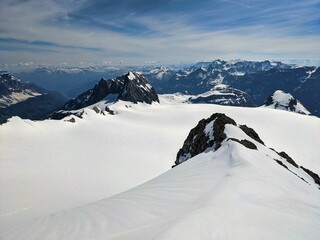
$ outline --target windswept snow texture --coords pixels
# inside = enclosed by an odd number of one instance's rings
[[[264,105],[264,106],[276,109],[284,110],[298,113],[302,114],[309,115],[311,114],[301,103],[290,94],[284,92],[280,90],[277,90],[268,98]]]
[[[320,191],[309,175],[288,163],[269,147],[285,152],[301,166],[320,174],[319,145],[320,122],[319,118],[265,108],[246,108],[199,104],[166,104],[160,105],[132,104],[121,101],[112,106],[117,115],[100,114],[88,109],[82,120],[75,117],[75,123],[49,120],[37,122],[12,118],[9,123],[0,126],[0,139],[7,139],[0,144],[0,217],[0,239],[149,239],[311,239],[318,240],[320,233]],[[203,118],[207,118],[214,113],[224,113],[240,124],[252,127],[264,142],[265,146],[252,139],[236,126],[227,125],[224,131],[228,138],[247,139],[257,145],[257,150],[248,149],[234,140],[224,140],[218,150],[200,153],[177,167],[170,169],[178,150],[192,128]],[[291,170],[306,180],[304,181],[277,163],[274,159],[281,161]],[[120,193],[141,183],[143,184],[130,190]],[[206,133],[211,134],[209,126]],[[160,174],[157,178],[147,181]]]

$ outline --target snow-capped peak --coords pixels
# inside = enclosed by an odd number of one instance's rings
[[[302,114],[309,115],[311,114],[301,103],[290,94],[284,92],[280,90],[277,90],[269,97],[268,98],[264,104],[265,107],[268,107],[276,109],[285,110]]]
[[[135,74],[130,71],[128,74],[128,78],[129,80],[133,80],[136,79],[136,76],[134,75]]]
[[[158,95],[154,89],[143,76],[137,73],[130,72],[126,74],[113,79],[107,80],[103,78],[91,89],[88,90],[81,94],[76,98],[69,101],[59,110],[49,115],[48,118],[55,119],[61,119],[72,114],[73,116],[76,110],[81,116],[84,108],[98,104],[101,108],[102,104],[107,111],[107,106],[119,100],[131,102],[133,103],[144,102],[148,104],[152,104],[154,102],[159,102]],[[98,103],[103,100],[103,103]]]

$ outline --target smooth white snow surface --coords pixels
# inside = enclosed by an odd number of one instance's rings
[[[191,128],[195,127],[198,121],[220,111],[233,119],[239,124],[246,124],[256,131],[267,146],[287,153],[299,164],[320,174],[319,150],[320,118],[266,108],[246,108],[199,104],[158,104],[150,105],[119,102],[111,107],[119,114],[113,116],[97,114],[92,110],[87,110],[84,119],[76,119],[75,123],[49,120],[36,122],[14,118],[0,127],[0,239],[303,239],[320,239],[320,191],[313,184],[309,185],[271,159],[272,153],[261,146],[261,151],[249,150],[236,142],[228,141],[218,151],[201,154],[170,170],[176,156]],[[117,194],[162,174],[158,178],[123,193]],[[227,128],[229,136],[240,137],[236,130]],[[305,174],[304,179],[312,182]]]

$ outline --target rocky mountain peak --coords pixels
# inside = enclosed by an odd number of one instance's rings
[[[221,143],[226,137],[224,133],[224,128],[226,124],[236,125],[235,121],[224,114],[220,113],[215,113],[208,118],[200,120],[196,127],[191,130],[181,149],[178,151],[175,163],[177,165],[205,151],[206,149],[211,148],[217,149],[220,147]]]
[[[211,151],[217,151],[220,147],[229,152],[227,154],[233,154],[237,151],[232,142],[243,146],[249,151],[258,151],[258,154],[266,155],[271,160],[275,162],[293,174],[301,180],[310,185],[312,180],[320,190],[320,178],[318,174],[302,166],[300,166],[286,153],[282,151],[280,152],[266,146],[254,129],[251,128],[245,125],[239,125],[231,118],[222,113],[214,113],[209,118],[200,120],[196,127],[191,130],[181,149],[178,151],[174,167],[190,159],[199,154],[205,154]],[[308,175],[309,181],[305,179],[306,175]]]
[[[268,107],[276,109],[285,110],[302,114],[309,115],[310,115],[310,112],[296,99],[290,94],[284,92],[280,90],[276,90],[272,95],[268,97],[264,104],[265,107]]]
[[[260,143],[264,144],[257,133],[253,129],[248,127],[245,125],[239,125],[231,118],[222,113],[215,113],[208,118],[200,120],[196,127],[191,130],[181,149],[178,151],[175,163],[175,166],[180,164],[185,161],[193,157],[210,149],[214,151],[220,148],[222,143],[227,137],[225,130],[225,125],[230,124],[239,127],[247,136]],[[231,139],[251,148],[256,148],[254,144],[247,140]]]
[[[154,88],[148,83],[147,79],[140,74],[131,72],[129,72],[129,73],[125,75],[125,79],[124,86],[120,94],[119,95],[118,99],[125,101],[129,101],[134,103],[143,102],[150,104],[153,102],[159,102],[159,99],[157,94]]]
[[[144,102],[148,104],[152,104],[154,102],[159,102],[158,96],[154,88],[149,84],[147,79],[139,73],[133,72],[128,72],[128,73],[113,79],[105,80],[107,79],[101,78],[100,80],[93,88],[88,90],[84,92],[74,99],[69,100],[61,109],[49,115],[48,118],[57,119],[61,119],[71,114],[70,111],[78,110],[102,101],[105,101],[105,103],[112,103],[119,100],[128,101],[135,103]]]

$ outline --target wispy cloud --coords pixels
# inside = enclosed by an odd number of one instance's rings
[[[320,58],[320,4],[320,0],[298,1],[285,0],[272,2],[261,0],[254,1],[250,0],[235,1],[231,0],[206,0],[199,2],[188,0],[163,0],[159,1],[139,0],[126,0],[122,1],[108,0],[104,1],[92,0],[67,1],[57,0],[30,0],[26,1],[12,0],[1,0],[0,5],[0,63],[13,62],[64,62],[95,61],[126,59],[138,63],[143,63],[151,59],[168,62],[208,60],[216,58],[255,58],[264,59],[271,58],[275,59],[290,58]]]
[[[70,49],[83,50],[97,52],[102,52],[105,50],[101,48],[88,47],[84,47],[72,45],[64,45],[51,42],[35,40],[24,40],[12,38],[1,38],[0,36],[0,44],[3,45],[14,48],[23,47],[27,48],[30,47],[34,47],[31,49],[36,49],[37,46],[40,51],[47,51],[45,50],[55,51],[52,49]]]

